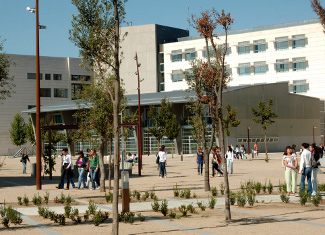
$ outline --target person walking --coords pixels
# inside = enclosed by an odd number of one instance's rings
[[[229,166],[231,169],[231,174],[233,174],[233,164],[234,156],[231,146],[228,146],[227,149],[227,151],[225,155],[227,160],[227,171],[229,174]]]
[[[65,147],[62,151],[62,162],[61,173],[60,182],[58,186],[56,187],[59,189],[63,189],[64,187],[64,179],[66,175],[67,181],[67,185],[66,190],[69,190],[70,178],[69,180],[71,173],[71,168],[72,159],[70,154],[68,154],[68,149],[66,148]]]
[[[26,150],[22,155],[22,157],[20,161],[22,162],[23,166],[23,174],[26,174],[26,169],[27,159],[30,164],[30,161]]]
[[[217,151],[217,147],[213,147],[211,151],[212,153],[212,176],[210,176],[211,178],[215,177],[215,171],[216,171],[221,175],[219,176],[223,176],[223,172],[220,170],[219,169],[219,165],[218,167],[219,162],[221,162],[220,156],[218,156]]]
[[[319,150],[319,154],[320,158],[323,158],[324,148],[323,144],[321,143],[320,142]]]
[[[90,153],[90,172],[92,187],[91,186],[90,190],[94,190],[96,187],[95,188],[96,175],[98,171],[99,167],[99,158],[97,154],[95,149],[92,149]]]
[[[302,151],[301,156],[299,173],[302,174],[301,177],[301,185],[300,192],[305,190],[305,180],[307,177],[308,187],[308,194],[311,195],[312,191],[311,174],[312,170],[311,163],[312,154],[311,153],[308,149],[310,144],[304,143],[301,145]]]
[[[240,145],[240,151],[241,159],[244,159],[244,156],[247,160],[247,156],[245,156],[245,149],[244,145]]]
[[[258,152],[259,154],[257,142],[255,142],[254,147],[254,153],[257,158],[258,156]]]
[[[197,150],[197,155],[196,160],[198,168],[198,175],[202,174],[200,175],[202,175],[203,169],[203,165],[205,162],[205,160],[204,153],[203,153],[201,148],[199,146]]]
[[[158,154],[159,158],[159,169],[160,167],[159,174],[160,178],[167,178],[166,168],[167,164],[167,155],[165,151],[165,145],[162,145],[160,149],[159,150]]]
[[[237,144],[235,149],[236,159],[238,159],[239,161],[240,155],[240,150],[238,145]]]
[[[76,166],[78,167],[78,174],[79,172],[78,183],[77,188],[80,189],[81,185],[82,182],[83,184],[83,188],[86,188],[86,184],[84,179],[84,175],[85,169],[87,166],[87,159],[85,157],[83,152],[81,151],[77,154],[79,154],[78,158],[76,162]]]
[[[311,179],[312,189],[312,193],[311,195],[315,196],[318,192],[317,176],[318,170],[318,162],[320,158],[319,150],[320,151],[321,151],[319,146],[318,148],[315,143],[314,143],[309,146],[309,149],[312,154],[312,161],[311,165],[312,165]]]
[[[287,192],[287,196],[290,196],[290,192],[291,192],[296,196],[298,196],[296,188],[297,188],[297,171],[298,161],[296,155],[295,153],[294,155],[292,148],[289,146],[287,146],[284,153],[283,160],[283,164],[285,167],[285,176]]]

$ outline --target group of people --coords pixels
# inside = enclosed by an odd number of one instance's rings
[[[132,162],[137,162],[138,160],[137,155],[135,154],[128,153],[128,160],[127,158],[126,162],[134,163]]]
[[[318,169],[319,163],[319,159],[323,157],[324,148],[322,145],[318,146],[314,143],[313,144],[303,143],[301,146],[300,156],[301,155],[300,163],[299,165],[295,149],[296,147],[295,145],[291,146],[287,146],[284,153],[282,162],[285,169],[285,176],[287,192],[288,197],[292,193],[296,196],[298,196],[297,187],[297,179],[298,173],[301,174],[301,183],[300,192],[305,190],[305,184],[306,178],[308,183],[308,188],[307,193],[310,195],[316,195],[318,191],[317,178]]]
[[[90,190],[99,189],[100,185],[99,177],[100,173],[99,162],[99,158],[96,152],[96,149],[87,149],[87,156],[84,156],[83,151],[79,152],[77,160],[75,164],[78,169],[78,182],[77,189],[80,189],[82,183],[84,188],[90,188]],[[72,158],[70,154],[68,154],[68,149],[64,148],[62,151],[61,172],[61,176],[59,184],[56,188],[60,189],[64,189],[64,179],[66,178],[67,181],[66,190],[69,190],[69,186],[71,182],[73,188],[75,188],[75,185],[72,179],[73,175],[72,166],[73,168],[72,162]],[[88,171],[87,178],[87,186],[84,178],[84,174]],[[90,186],[90,181],[92,185]]]

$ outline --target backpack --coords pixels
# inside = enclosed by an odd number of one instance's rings
[[[159,164],[160,157],[159,156],[159,152],[157,152],[156,157],[156,164]]]
[[[221,158],[218,154],[217,156],[217,163],[220,164],[221,162]]]

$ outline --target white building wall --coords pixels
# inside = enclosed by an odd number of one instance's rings
[[[261,83],[270,83],[287,81],[291,83],[295,80],[305,80],[309,86],[309,90],[302,94],[323,99],[325,99],[325,82],[323,82],[325,71],[325,37],[322,26],[315,20],[311,20],[307,23],[294,22],[295,26],[283,27],[283,25],[266,26],[263,30],[250,29],[246,30],[239,30],[230,32],[228,39],[229,45],[231,51],[225,60],[232,70],[232,79],[229,86],[247,85]],[[164,44],[165,86],[165,90],[167,91],[188,89],[185,79],[179,82],[172,82],[171,75],[173,70],[185,70],[191,67],[189,61],[185,61],[185,49],[194,47],[196,51],[196,58],[203,58],[203,52],[205,44],[204,39],[196,39],[192,40],[186,40],[173,43]],[[289,49],[285,50],[276,50],[275,45],[275,37],[288,36],[290,41],[293,35],[298,35],[303,33],[307,39],[306,47],[300,48],[293,48],[289,42]],[[293,58],[298,57],[306,57],[307,63],[307,68],[303,71],[293,71],[292,66],[288,72],[276,72],[275,66],[277,59],[288,59],[291,63]],[[249,63],[252,67],[256,61],[265,61],[268,66],[268,71],[264,74],[254,75],[254,71],[250,75],[238,76],[238,63]],[[265,39],[267,44],[266,52],[256,53],[251,49],[250,53],[239,55],[237,50],[238,42],[249,41],[253,45],[253,40]],[[180,49],[183,51],[183,58],[181,62],[171,62],[171,51]],[[216,41],[220,44],[224,42],[224,36],[222,36]]]

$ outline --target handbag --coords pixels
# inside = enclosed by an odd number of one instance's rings
[[[311,166],[314,168],[316,168],[318,166],[317,162],[312,154],[311,162]]]

